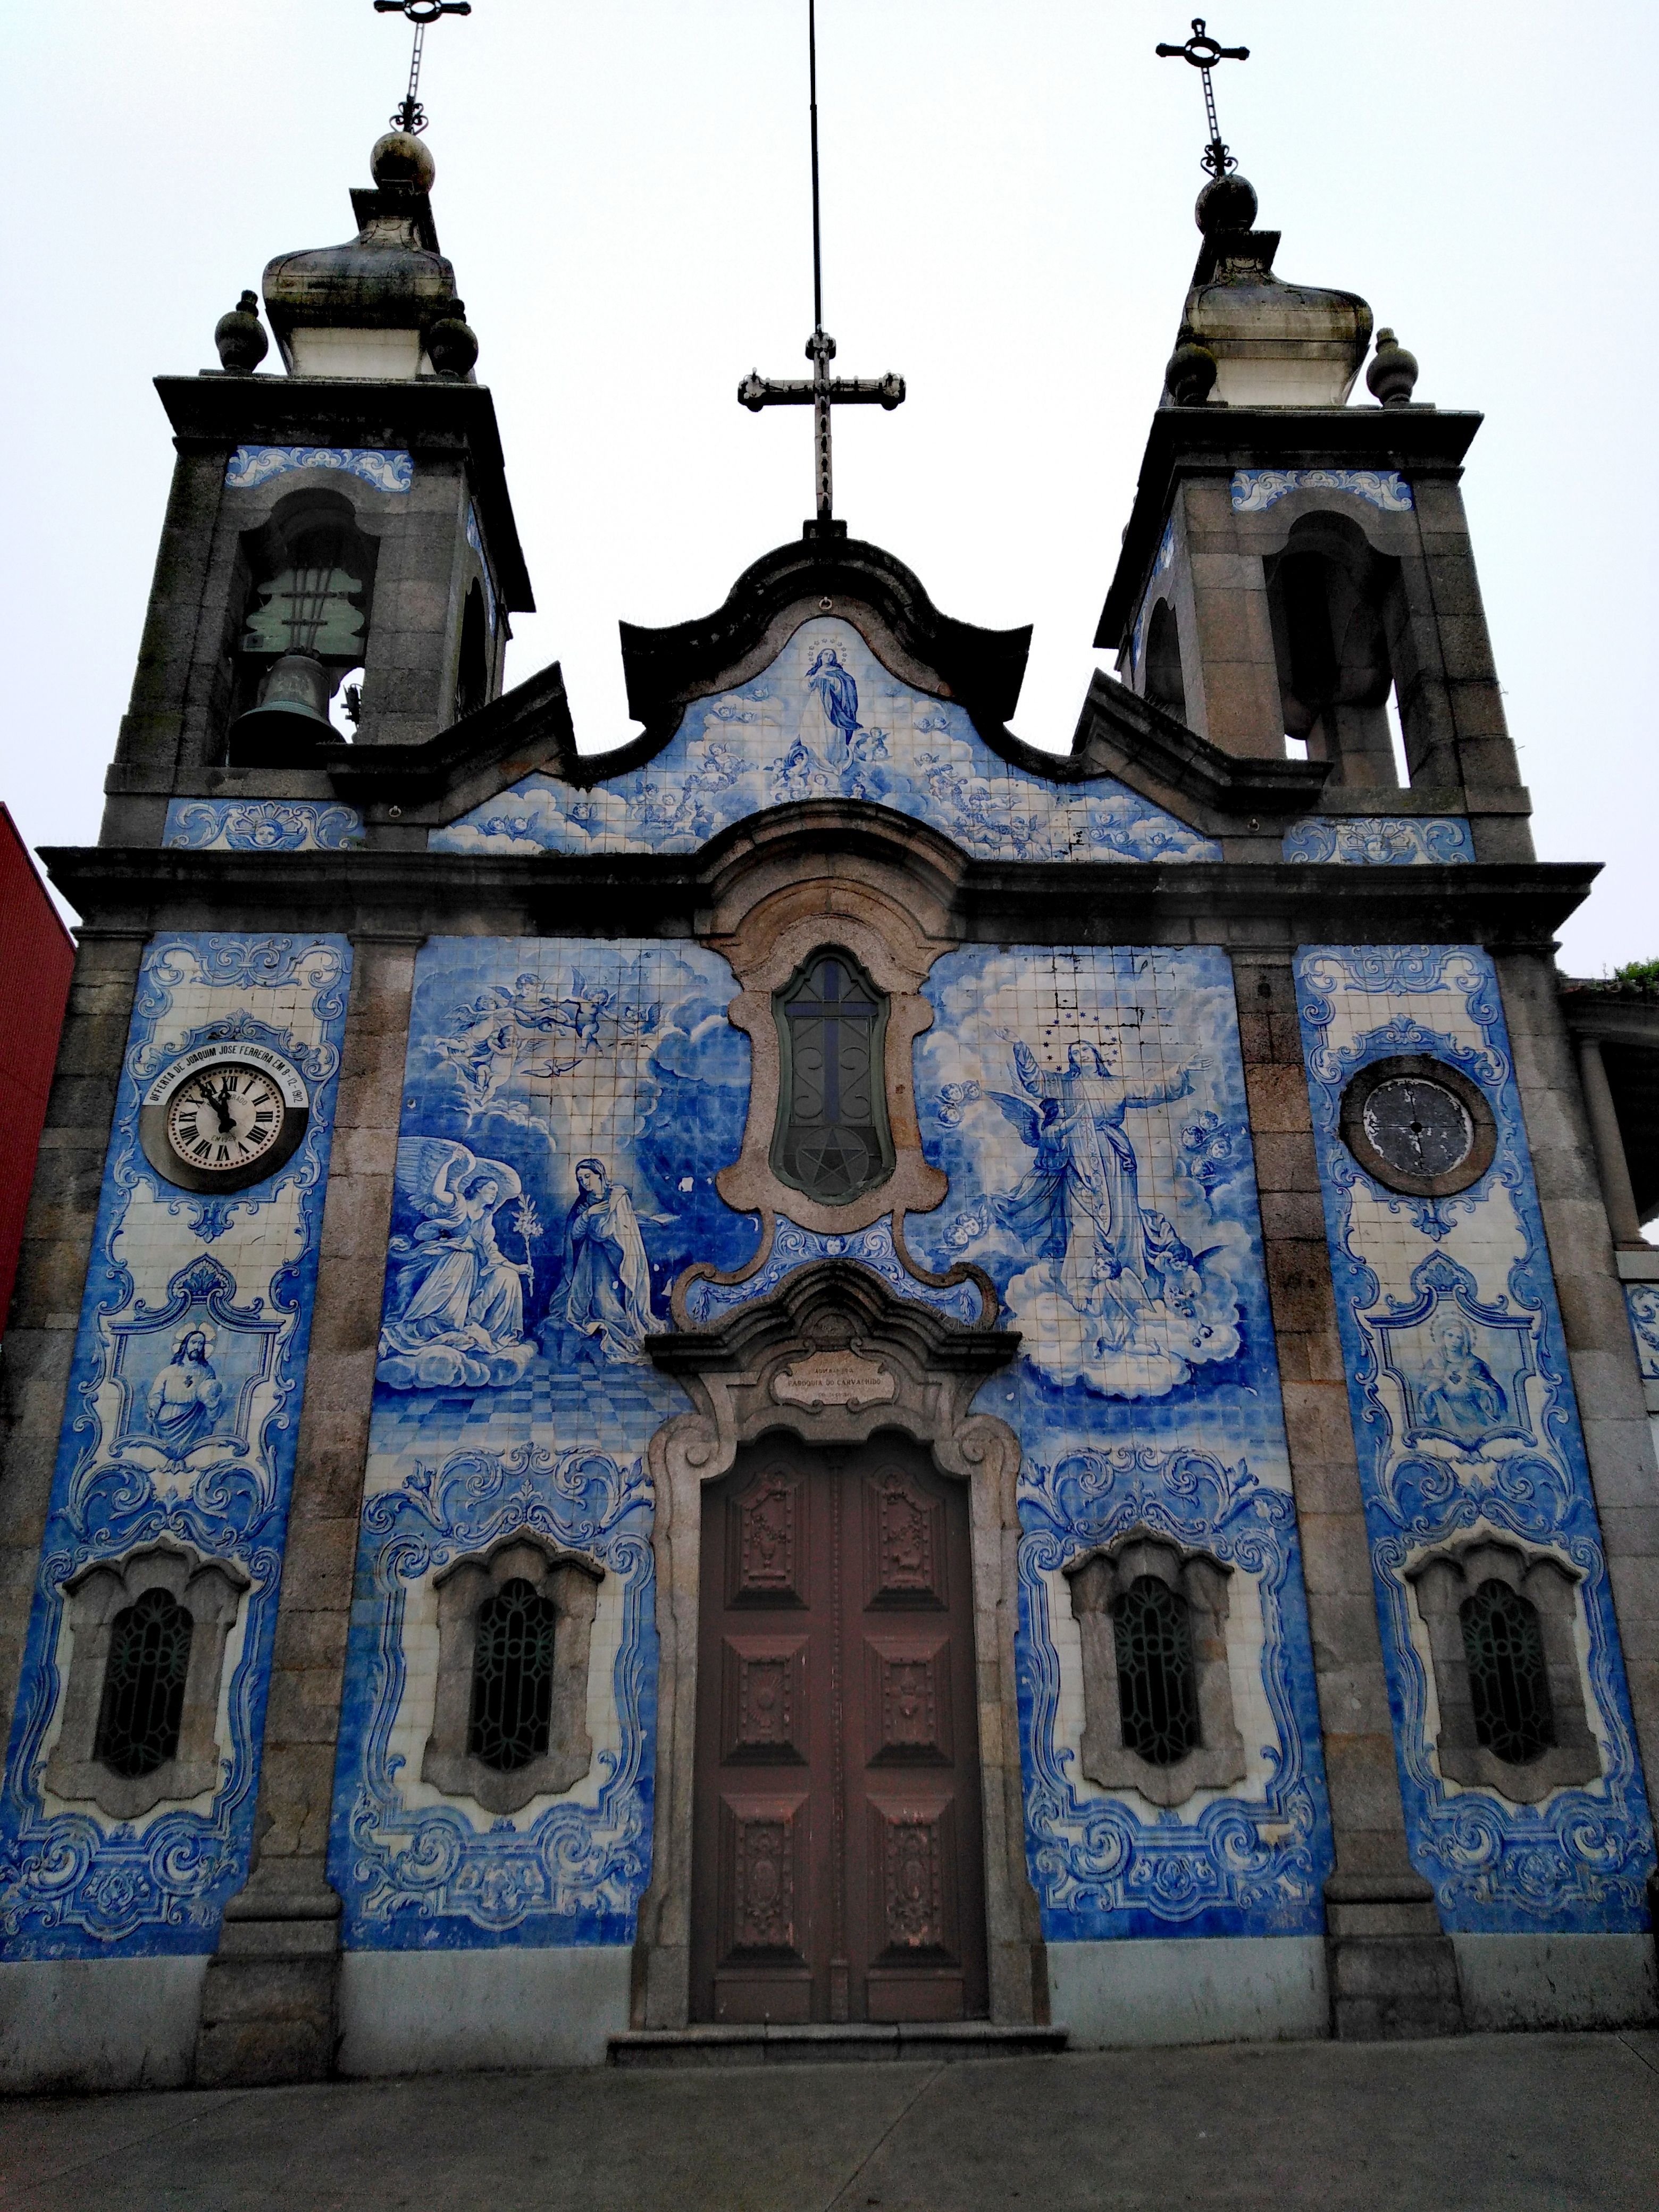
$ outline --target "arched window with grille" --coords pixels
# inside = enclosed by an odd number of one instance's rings
[[[219,1735],[220,1691],[227,1646],[249,1583],[247,1573],[232,1560],[205,1559],[190,1547],[165,1541],[142,1547],[122,1558],[89,1562],[66,1580],[62,1589],[72,1639],[60,1728],[46,1766],[46,1786],[62,1800],[94,1802],[114,1820],[133,1820],[162,1802],[187,1802],[222,1786],[228,1769]]]
[[[556,1611],[552,1602],[522,1578],[513,1578],[479,1607],[476,1627],[468,1747],[470,1754],[501,1773],[512,1772],[547,1753],[552,1694]]]
[[[586,1719],[590,1646],[604,1570],[586,1557],[520,1533],[502,1539],[489,1551],[453,1562],[433,1579],[438,1602],[439,1659],[434,1717],[420,1766],[422,1778],[450,1796],[471,1797],[492,1814],[512,1814],[536,1796],[562,1795],[588,1772],[593,1754]]]
[[[1139,1526],[1102,1547],[1080,1554],[1064,1567],[1081,1646],[1084,1725],[1079,1762],[1084,1776],[1105,1789],[1133,1789],[1157,1805],[1177,1806],[1201,1788],[1225,1789],[1247,1772],[1243,1741],[1234,1717],[1226,1638],[1231,1567],[1206,1553],[1187,1550],[1160,1532]]]
[[[134,1778],[151,1773],[175,1756],[178,1747],[193,1629],[191,1615],[163,1589],[153,1588],[114,1615],[112,1628],[94,1756],[118,1776]]]
[[[824,948],[805,963],[775,1000],[781,1062],[777,1127],[772,1150],[772,1168],[781,1181],[826,1206],[848,1204],[884,1180],[892,1171],[894,1155],[885,1104],[884,1066],[888,1004],[853,957],[839,948]]]
[[[1201,1742],[1189,1612],[1185,1599],[1153,1576],[1141,1576],[1115,1601],[1112,1614],[1118,1678],[1121,1735],[1124,1746],[1154,1765],[1170,1767]]]
[[[1441,1776],[1464,1786],[1485,1784],[1518,1803],[1536,1803],[1563,1785],[1591,1781],[1603,1771],[1600,1747],[1590,1727],[1577,1631],[1580,1571],[1553,1556],[1481,1533],[1426,1553],[1404,1571],[1426,1634],[1432,1663],[1439,1729],[1432,1746]]]

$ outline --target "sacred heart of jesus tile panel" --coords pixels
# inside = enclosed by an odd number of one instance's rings
[[[779,805],[821,798],[865,799],[928,823],[978,857],[1016,860],[1219,860],[1220,847],[1110,778],[1059,785],[1006,763],[979,735],[964,708],[932,696],[891,675],[848,622],[829,617],[804,623],[771,665],[750,683],[690,704],[676,734],[651,763],[586,788],[538,771],[430,837],[430,849],[447,852],[679,853],[692,851],[732,823]]]

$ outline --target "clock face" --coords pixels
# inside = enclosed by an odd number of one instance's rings
[[[259,1067],[234,1062],[223,1062],[193,1073],[174,1093],[167,1108],[167,1137],[169,1146],[182,1162],[198,1173],[235,1172],[246,1170],[275,1149],[283,1137],[287,1109],[282,1089],[270,1073]]]
[[[1416,1177],[1435,1178],[1454,1172],[1464,1164],[1474,1148],[1475,1132],[1471,1115],[1461,1100],[1447,1087],[1425,1077],[1404,1076],[1384,1081],[1370,1092],[1363,1109],[1364,1133],[1382,1159],[1398,1172]]]
[[[283,1167],[304,1139],[309,1124],[311,1097],[302,1075],[286,1054],[271,1046],[239,1039],[201,1044],[176,1059],[151,1085],[142,1102],[138,1137],[149,1164],[171,1184],[187,1189],[227,1194],[266,1180]]]

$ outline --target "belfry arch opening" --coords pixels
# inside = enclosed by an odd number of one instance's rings
[[[1333,762],[1336,785],[1397,788],[1410,782],[1409,747],[1396,685],[1405,620],[1398,561],[1375,552],[1349,518],[1316,513],[1296,522],[1283,550],[1267,563],[1267,586],[1287,749],[1295,756]]]

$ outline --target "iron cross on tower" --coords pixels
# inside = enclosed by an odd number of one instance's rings
[[[415,27],[410,76],[404,98],[390,119],[394,128],[416,135],[424,131],[428,118],[417,99],[426,28],[445,15],[470,15],[471,0],[373,0],[375,12],[401,14]]]
[[[816,58],[816,0],[809,0],[809,87],[814,303],[814,327],[805,350],[814,368],[810,380],[764,380],[754,370],[739,385],[737,395],[741,404],[757,413],[769,405],[812,405],[815,412],[816,512],[819,525],[828,525],[833,514],[832,410],[835,404],[878,404],[890,411],[906,398],[905,379],[891,373],[878,379],[831,378],[827,367],[836,353],[836,343],[823,329]]]
[[[1154,49],[1158,58],[1182,58],[1202,72],[1204,96],[1210,137],[1201,164],[1214,177],[1218,178],[1237,167],[1237,162],[1220,137],[1211,74],[1214,66],[1223,59],[1248,60],[1249,51],[1247,47],[1225,48],[1206,32],[1205,18],[1192,19],[1192,36],[1181,46],[1161,43]]]

